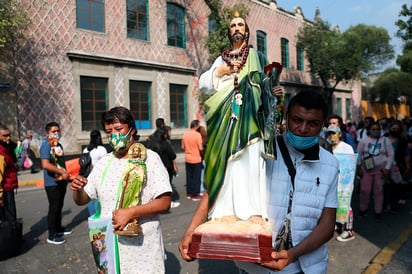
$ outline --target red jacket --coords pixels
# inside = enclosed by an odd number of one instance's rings
[[[0,144],[0,154],[5,158],[6,166],[3,180],[1,183],[4,191],[11,191],[14,189],[18,188],[18,184],[17,169],[16,164],[14,163],[12,155],[6,147]]]

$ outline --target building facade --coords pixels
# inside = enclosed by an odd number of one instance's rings
[[[132,109],[141,138],[145,139],[154,129],[156,118],[163,117],[167,123],[173,127],[173,138],[178,139],[188,129],[190,121],[196,118],[199,110],[197,84],[199,75],[210,66],[205,45],[208,35],[208,18],[210,11],[204,1],[198,0],[185,1],[181,0],[136,0],[130,1],[78,0],[34,1],[22,0],[31,21],[27,40],[18,51],[15,90],[9,94],[15,94],[17,117],[20,125],[18,129],[22,137],[29,130],[33,130],[38,137],[44,135],[44,125],[52,120],[61,124],[63,136],[62,140],[67,154],[79,153],[82,145],[88,143],[90,130],[101,129],[100,120],[102,112],[112,107],[121,105]],[[226,6],[242,2],[249,10],[248,23],[250,30],[249,43],[266,55],[269,61],[276,61],[285,65],[280,80],[289,96],[304,88],[321,89],[321,83],[308,72],[309,68],[302,49],[297,46],[296,35],[303,24],[311,23],[299,7],[292,11],[287,11],[278,6],[275,1],[222,1]],[[335,111],[346,119],[359,120],[361,88],[359,81],[339,85],[335,93]]]

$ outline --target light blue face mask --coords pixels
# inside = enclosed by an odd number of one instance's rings
[[[286,133],[286,137],[290,144],[296,149],[300,150],[304,150],[309,148],[317,144],[318,142],[318,136],[304,137],[295,135],[288,130]]]

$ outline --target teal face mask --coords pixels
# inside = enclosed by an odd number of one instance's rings
[[[286,137],[290,144],[296,149],[300,150],[304,150],[309,148],[317,144],[318,142],[318,136],[306,137],[299,136],[295,135],[289,131],[286,132]]]
[[[123,153],[124,152],[128,149],[128,145],[130,141],[130,139],[129,134],[131,130],[130,128],[127,134],[119,133],[113,133],[109,138],[109,143],[115,152]]]

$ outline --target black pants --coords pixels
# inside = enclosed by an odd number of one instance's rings
[[[10,190],[12,191],[5,191],[3,194],[3,198],[4,206],[12,216],[14,219],[15,221],[17,217],[16,209],[15,196],[14,190]]]
[[[48,223],[49,236],[53,236],[59,232],[64,232],[61,224],[62,218],[62,211],[64,203],[64,200],[67,188],[67,182],[62,182],[55,186],[51,186],[45,187],[46,192],[49,203],[48,216],[47,215]]]
[[[186,170],[186,194],[189,195],[195,196],[200,194],[201,175],[202,169],[202,162],[194,164],[185,162],[187,163],[185,164]]]

